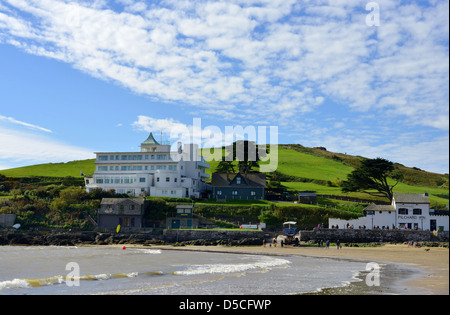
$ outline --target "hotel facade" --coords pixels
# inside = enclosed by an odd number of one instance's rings
[[[207,190],[206,179],[210,177],[206,172],[209,166],[198,152],[198,144],[184,144],[178,143],[176,152],[172,152],[169,144],[159,144],[150,132],[149,137],[142,143],[140,152],[96,152],[96,169],[93,176],[85,176],[85,185],[88,192],[96,188],[100,188],[104,190],[113,190],[117,193],[124,193],[133,196],[181,197],[200,198]]]

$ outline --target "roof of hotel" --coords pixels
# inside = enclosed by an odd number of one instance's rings
[[[424,193],[424,194],[404,193],[394,193],[394,198],[395,202],[400,203],[424,204],[428,204],[430,203],[430,199],[428,195],[429,194]]]
[[[149,137],[141,144],[143,145],[160,145],[155,139],[152,133],[150,133]]]

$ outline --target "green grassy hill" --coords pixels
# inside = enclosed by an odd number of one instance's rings
[[[41,164],[16,168],[5,170],[0,170],[0,174],[2,174],[8,177],[31,177],[35,176],[54,177],[66,177],[68,176],[82,178],[80,171],[87,175],[93,174],[95,170],[95,159],[85,160],[73,161],[65,163],[53,163]]]
[[[344,194],[338,186],[354,168],[358,166],[363,157],[330,152],[323,148],[309,148],[298,145],[279,145],[279,160],[277,172],[291,178],[281,183],[289,189],[298,191],[307,190],[315,191],[319,194],[347,196],[365,199],[377,199],[363,193],[352,193]],[[409,168],[397,163],[395,166],[404,174],[404,180],[393,191],[400,193],[422,193],[426,190],[430,195],[432,202],[442,205],[448,204],[449,188],[449,174],[437,174],[423,171],[417,168]],[[64,177],[69,176],[81,178],[80,172],[90,175],[95,172],[95,160],[82,160],[65,163],[52,163],[36,165],[5,170],[0,170],[0,174],[10,177],[31,177],[35,176],[56,177]],[[213,173],[218,165],[218,161],[209,162],[211,167],[208,171],[209,174]]]

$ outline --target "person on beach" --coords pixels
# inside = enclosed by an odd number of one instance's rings
[[[330,242],[328,239],[326,242],[326,248],[329,249],[330,243]]]
[[[336,243],[337,247],[337,249],[338,251],[341,247],[340,242],[338,239]]]
[[[263,243],[263,247],[266,247],[266,242],[264,238]]]

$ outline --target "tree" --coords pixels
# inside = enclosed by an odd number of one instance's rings
[[[235,169],[233,163],[233,161],[226,161],[224,156],[223,158],[222,156],[222,161],[220,162],[219,163],[216,169],[216,172],[221,173],[227,173],[227,174],[231,173],[235,173]]]
[[[358,191],[367,193],[371,195],[385,197],[392,201],[393,197],[393,189],[403,177],[403,175],[395,172],[394,163],[382,158],[378,158],[374,159],[367,159],[362,161],[361,166],[347,176],[347,180],[342,183],[341,188],[343,192],[356,192]],[[391,185],[387,182],[389,177],[397,181],[395,184]]]
[[[254,168],[256,168],[259,166],[258,162],[260,161],[259,154],[257,149],[257,145],[253,142],[244,140],[246,141],[238,141],[233,143],[231,151],[227,151],[227,155],[223,157],[216,170],[217,172],[226,173],[235,173],[235,166],[232,162],[237,161],[237,167],[239,172],[245,174],[255,172]]]

